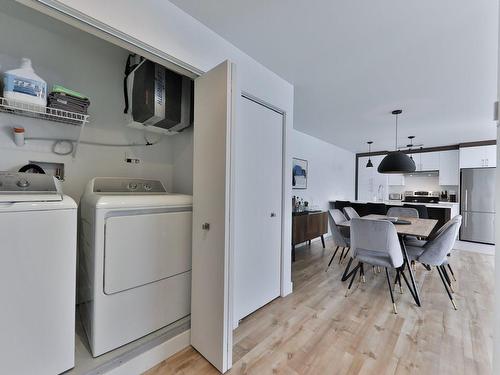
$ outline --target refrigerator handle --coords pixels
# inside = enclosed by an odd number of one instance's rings
[[[468,191],[469,190],[465,189],[465,200],[464,205],[465,211],[468,211]]]

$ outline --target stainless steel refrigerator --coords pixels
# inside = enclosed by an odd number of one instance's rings
[[[474,169],[461,169],[461,213],[463,220],[460,235],[461,240],[493,244],[495,237],[495,168],[478,168]]]

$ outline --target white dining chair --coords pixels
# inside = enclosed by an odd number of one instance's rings
[[[447,293],[455,310],[458,309],[452,294],[454,292],[451,280],[446,270],[446,266],[449,266],[448,259],[451,254],[453,248],[462,222],[462,215],[457,215],[436,232],[436,235],[434,236],[422,246],[417,246],[407,245],[406,247],[409,259],[413,261],[417,261],[428,267],[435,266],[438,272]],[[454,277],[453,271],[449,267],[450,271]]]
[[[341,254],[339,260],[340,264],[349,251],[350,245],[349,230],[346,228],[340,228],[337,224],[347,221],[347,219],[342,212],[338,209],[330,209],[328,217],[331,234],[333,243],[336,248],[329,262],[325,272],[329,269],[339,249],[342,248]]]
[[[358,261],[357,266],[350,272],[351,278],[346,294],[347,296],[358,271],[364,276],[364,270],[363,265],[366,264],[385,268],[386,276],[394,313],[397,314],[397,307],[394,298],[390,279],[388,269],[401,269],[400,272],[404,272],[401,268],[404,262],[401,247],[395,226],[391,222],[383,220],[374,220],[359,218],[353,218],[350,225],[351,231],[351,247],[353,259]]]
[[[344,209],[343,209],[346,216],[349,220],[353,218],[358,218],[360,217],[356,210],[352,207],[344,207]]]
[[[403,207],[390,207],[388,211],[387,212],[387,216],[394,217],[402,217],[415,218],[419,218],[419,214],[417,210],[415,208]]]

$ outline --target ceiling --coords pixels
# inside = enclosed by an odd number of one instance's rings
[[[496,138],[496,128],[493,120],[493,103],[497,98],[498,0],[426,0],[412,1],[390,0],[365,1],[325,0],[202,0],[170,0],[175,4],[261,63],[295,85],[294,128],[352,151],[366,151],[366,141],[374,140],[373,150],[386,150],[394,147],[394,120],[390,110],[401,108],[399,144],[407,144],[407,135],[416,135],[415,142],[428,147]]]

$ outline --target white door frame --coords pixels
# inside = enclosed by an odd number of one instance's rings
[[[282,117],[282,180],[281,189],[282,193],[281,212],[282,213],[280,218],[281,222],[281,243],[280,266],[280,293],[282,297],[289,294],[286,287],[288,281],[283,279],[286,272],[284,272],[286,255],[285,257],[286,244],[291,242],[284,237],[286,236],[284,215],[286,215],[286,203],[289,198],[288,193],[286,177],[286,144],[287,130],[286,121],[287,115],[286,111],[249,93],[249,92],[242,90],[241,93],[241,97],[247,99],[265,107],[281,115]],[[238,326],[236,321],[234,326]]]

